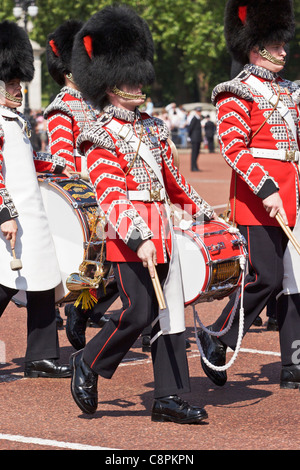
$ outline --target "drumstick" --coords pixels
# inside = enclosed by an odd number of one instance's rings
[[[159,307],[161,310],[166,309],[166,306],[164,297],[162,289],[157,273],[155,266],[153,266],[154,272],[155,272],[155,276],[156,277],[152,278],[151,274],[150,274],[155,292],[157,299]],[[150,273],[150,268],[149,271]]]
[[[12,241],[11,243],[11,247],[12,253],[14,259],[11,261],[10,266],[12,271],[17,271],[21,269],[22,269],[22,264],[21,260],[16,258],[15,250],[12,245]]]
[[[290,228],[285,224],[283,220],[281,215],[278,212],[276,215],[276,219],[287,236],[293,245],[299,255],[300,255],[300,245]]]
[[[88,175],[83,174],[80,172],[73,171],[69,170],[69,173],[72,175],[78,176],[85,181],[89,181],[89,179]]]

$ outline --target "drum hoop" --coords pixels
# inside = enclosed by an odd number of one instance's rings
[[[193,227],[204,225],[199,222],[194,223],[190,228],[183,230],[179,227],[174,227],[176,233],[181,233],[181,236],[184,236],[190,239],[199,248],[204,259],[204,262],[206,266],[205,273],[205,279],[203,285],[205,288],[197,293],[193,299],[189,299],[185,304],[185,306],[191,305],[197,303],[197,300],[202,296],[211,293],[211,288],[215,286],[214,274],[213,270],[215,266],[219,266],[224,263],[237,263],[246,253],[245,247],[240,235],[231,231],[227,224],[220,221],[213,221],[214,224],[220,227],[220,230],[211,229],[210,233],[203,230],[202,234],[193,230]],[[231,241],[236,240],[242,241],[238,246],[239,253],[228,258],[212,259],[211,254],[206,243],[209,236],[215,236],[218,235],[228,235],[231,239]],[[235,278],[236,283],[229,284],[227,289],[225,285],[220,289],[227,290],[229,296],[231,291],[234,292],[236,287],[240,284],[242,277],[242,272]]]

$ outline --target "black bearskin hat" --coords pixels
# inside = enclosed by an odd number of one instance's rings
[[[61,25],[53,32],[48,35],[46,49],[47,64],[49,72],[53,79],[62,87],[65,83],[65,79],[64,74],[71,73],[71,60],[74,37],[82,27],[84,23],[77,20],[68,20]]]
[[[276,42],[281,42],[288,43],[293,37],[295,29],[295,24],[292,0],[229,0],[226,5],[225,12],[225,37],[229,51],[234,59],[244,65],[249,61],[249,53],[254,46],[258,46],[262,48],[269,43]]]
[[[23,29],[13,22],[5,21],[0,23],[0,80],[6,83],[13,79],[17,78],[25,82],[31,82],[34,76],[34,61],[33,50],[28,36],[24,29]]]
[[[90,18],[75,38],[72,59],[72,70],[75,81],[84,96],[98,109],[102,109],[106,101],[106,93],[108,88],[112,89],[115,86],[120,87],[124,84],[131,85],[148,85],[154,82],[155,76],[153,65],[154,47],[152,37],[147,24],[140,16],[129,7],[115,5],[104,8]]]

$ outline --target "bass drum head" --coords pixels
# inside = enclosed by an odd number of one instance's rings
[[[57,258],[59,263],[61,273],[62,281],[55,289],[55,299],[56,303],[60,303],[69,292],[66,286],[66,280],[71,273],[78,271],[79,266],[83,260],[84,252],[84,237],[82,224],[77,215],[77,213],[65,196],[54,187],[49,185],[46,181],[40,181],[39,184],[48,220],[56,251]],[[17,305],[26,306],[26,292],[20,291],[13,299]],[[44,269],[47,270],[47,265]]]
[[[185,232],[178,227],[174,227],[174,232],[178,248],[180,261],[184,295],[185,306],[190,305],[198,299],[206,284],[207,272],[207,268],[203,254],[203,247],[199,247],[199,245],[187,231]],[[202,243],[200,238],[196,240],[201,243]]]

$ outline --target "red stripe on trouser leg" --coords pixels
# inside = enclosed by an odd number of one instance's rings
[[[99,358],[99,357],[107,345],[108,343],[118,330],[120,327],[122,319],[127,309],[126,309],[121,313],[118,325],[114,332],[112,333],[103,346],[95,358],[91,365],[91,369],[93,367],[95,363]],[[131,302],[130,299],[125,290],[121,275],[119,264],[117,264],[120,282],[121,282],[122,289],[128,300],[128,308],[132,307],[131,306]]]

